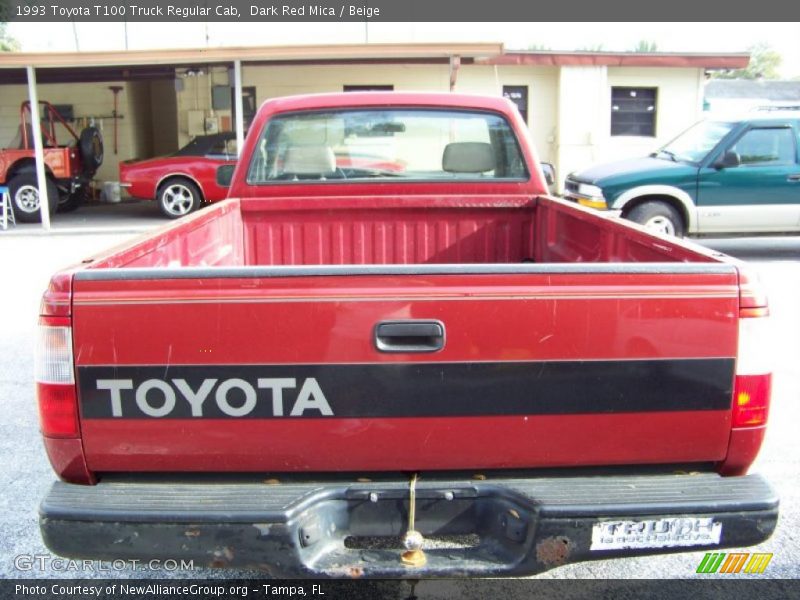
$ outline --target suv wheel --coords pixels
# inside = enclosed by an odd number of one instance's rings
[[[626,218],[641,225],[654,232],[679,237],[685,236],[685,226],[682,218],[680,214],[674,207],[667,203],[662,201],[647,201],[633,208],[626,216]]]

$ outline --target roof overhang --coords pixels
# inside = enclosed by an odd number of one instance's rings
[[[247,62],[376,59],[404,59],[445,58],[456,56],[487,59],[503,54],[503,43],[464,43],[378,44],[230,47],[179,49],[111,51],[91,52],[5,53],[0,57],[0,68],[18,68],[32,66],[36,68],[65,68],[168,65],[175,66],[222,63],[231,63],[236,60]]]
[[[594,52],[518,52],[510,51],[503,54],[484,58],[477,58],[475,63],[493,65],[540,66],[608,66],[631,67],[673,67],[715,69],[739,69],[747,67],[750,59],[749,53],[632,53]]]
[[[40,83],[65,83],[170,79],[175,77],[175,69],[203,66],[230,65],[236,60],[252,65],[318,65],[447,64],[454,55],[460,57],[462,65],[564,66],[675,67],[711,69],[737,69],[746,67],[750,58],[748,53],[713,54],[663,53],[559,52],[505,52],[502,43],[422,43],[418,44],[370,44],[234,47],[88,52],[0,53],[0,84],[24,84],[27,80],[25,67],[31,66],[37,69],[37,78]]]

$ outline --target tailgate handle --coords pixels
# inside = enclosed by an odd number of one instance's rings
[[[389,353],[411,353],[434,352],[443,349],[445,342],[445,327],[442,322],[433,320],[408,320],[406,321],[386,321],[378,323],[375,327],[374,332],[375,345],[378,351]]]

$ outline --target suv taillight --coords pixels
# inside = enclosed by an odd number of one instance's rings
[[[57,317],[40,317],[35,357],[35,382],[42,434],[47,437],[64,438],[79,438],[79,432],[72,346],[72,332],[69,318]]]

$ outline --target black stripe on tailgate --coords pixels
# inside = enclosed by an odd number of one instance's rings
[[[323,417],[360,418],[611,413],[638,412],[724,410],[731,408],[734,359],[712,359],[463,363],[178,366],[103,366],[78,368],[82,418],[88,419],[123,418],[142,419]]]

